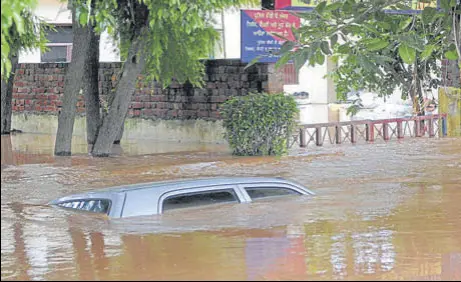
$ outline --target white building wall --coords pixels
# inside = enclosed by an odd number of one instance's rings
[[[239,59],[241,56],[241,51],[240,44],[241,40],[240,19],[240,10],[232,9],[233,10],[228,10],[224,12],[224,30],[225,30],[224,34],[225,38],[226,54],[225,58],[232,59]]]
[[[39,0],[35,10],[35,14],[46,22],[58,25],[68,25],[72,24],[71,12],[67,8],[67,2],[63,2],[59,0]],[[116,62],[120,61],[120,56],[118,50],[111,37],[105,32],[101,34],[100,43],[100,62]],[[20,52],[19,57],[19,63],[40,63],[41,57],[41,53],[38,48],[24,52]]]

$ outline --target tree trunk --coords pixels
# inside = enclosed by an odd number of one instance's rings
[[[63,106],[59,115],[58,122],[58,127],[55,146],[55,155],[60,156],[66,156],[71,155],[71,150],[73,130],[76,112],[76,105],[79,93],[85,96],[91,95],[84,93],[90,90],[94,91],[94,86],[92,82],[95,67],[93,61],[98,48],[94,48],[95,35],[91,26],[82,27],[79,23],[75,11],[75,4],[72,8],[73,28],[73,37],[72,60],[68,67],[65,79]]]
[[[100,106],[98,73],[99,67],[99,36],[94,31],[93,27],[91,27],[90,42],[89,42],[91,53],[88,57],[87,66],[89,73],[85,75],[83,81],[85,89],[84,92],[85,100],[86,120],[87,142],[90,146],[95,143],[100,125],[101,125]]]
[[[121,140],[123,136],[124,131],[124,127],[125,123],[123,121],[122,126],[114,142],[114,144],[120,144]],[[108,99],[108,105],[110,105],[112,104],[115,97],[115,93],[110,92]],[[103,112],[103,116],[102,118],[104,119],[108,113],[109,112],[105,111]],[[117,80],[117,82],[120,78],[120,75]],[[125,118],[126,120],[126,115]]]
[[[123,125],[133,94],[135,90],[136,82],[138,77],[144,69],[145,65],[145,59],[143,47],[143,40],[142,36],[138,36],[132,43],[128,55],[127,60],[124,64],[122,74],[116,87],[115,93],[107,115],[105,117],[102,125],[99,131],[96,142],[93,148],[92,155],[99,157],[106,157],[110,155],[112,146]]]
[[[121,129],[120,129],[118,134],[114,142],[114,144],[120,144],[121,142],[121,140],[123,136],[125,124],[126,117],[125,116],[124,122],[122,124]]]
[[[14,81],[15,73],[18,61],[18,56],[10,56],[9,60],[10,59],[12,66],[11,72],[7,80],[8,81],[4,81],[2,77],[1,82],[1,134],[9,134],[11,130],[12,101],[13,83]]]

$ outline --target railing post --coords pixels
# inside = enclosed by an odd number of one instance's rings
[[[429,136],[429,137],[433,137],[435,136],[434,127],[434,119],[431,117],[430,117],[428,126]]]
[[[366,124],[366,141],[370,142],[374,142],[374,124],[371,122]]]
[[[356,138],[355,127],[353,123],[350,127],[350,135],[351,143],[355,143],[357,142]]]
[[[443,116],[442,117],[442,135],[443,137],[447,136],[447,124],[446,115],[445,115]]]
[[[306,130],[305,128],[301,128],[300,131],[300,147],[303,148],[307,147]]]
[[[397,121],[397,138],[400,139],[404,138],[402,125],[402,121]]]
[[[383,135],[383,139],[386,141],[388,141],[390,139],[389,136],[389,127],[387,122],[386,122],[384,123],[383,123],[382,127],[383,133],[382,131]]]
[[[419,118],[417,118],[414,120],[415,124],[415,137],[421,137],[421,122]]]
[[[336,144],[341,144],[341,126],[337,125],[335,127],[335,134],[336,140]]]
[[[321,127],[317,127],[315,128],[316,144],[317,146],[321,146],[323,145],[322,132]]]

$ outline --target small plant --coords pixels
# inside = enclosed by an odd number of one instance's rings
[[[221,107],[221,114],[224,120],[223,124],[226,131],[225,137],[233,151],[233,155],[246,156],[252,156],[271,155],[280,156],[287,153],[288,150],[287,145],[288,139],[296,124],[295,116],[298,112],[297,105],[293,97],[282,94],[251,93],[247,96],[234,97],[224,103]]]

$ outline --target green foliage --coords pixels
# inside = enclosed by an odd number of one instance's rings
[[[1,76],[3,80],[10,75],[11,67],[10,56],[17,56],[19,51],[39,47],[43,49],[45,48],[46,36],[46,29],[50,27],[44,23],[38,18],[33,15],[31,11],[36,4],[36,0],[1,0]]]
[[[298,68],[307,63],[312,66],[323,63],[325,56],[330,56],[339,66],[331,75],[336,83],[338,96],[343,97],[351,91],[366,89],[384,96],[392,94],[396,88],[400,88],[403,94],[421,93],[422,89],[437,88],[441,83],[440,79],[433,79],[434,75],[439,76],[441,70],[439,61],[443,59],[460,60],[461,44],[460,1],[440,0],[442,9],[438,10],[432,7],[426,7],[420,14],[406,15],[388,14],[385,9],[409,9],[402,0],[376,0],[372,1],[346,0],[329,4],[325,2],[319,4],[313,12],[305,12],[297,14],[307,23],[295,31],[297,40],[286,44],[290,47],[283,50],[281,56],[287,61],[292,58]]]
[[[238,97],[234,97],[224,103],[221,109],[221,114],[223,117],[223,124],[226,131],[225,136],[229,143],[235,155],[245,156],[266,155],[274,155],[279,156],[287,153],[287,141],[296,124],[295,117],[298,111],[297,105],[293,97],[280,94],[253,93],[247,96]]]
[[[182,83],[188,80],[195,85],[201,85],[204,72],[204,66],[200,59],[207,58],[214,50],[215,43],[219,39],[219,35],[213,26],[213,14],[221,11],[226,8],[258,2],[254,0],[197,0],[191,1],[169,0],[102,0],[94,3],[94,9],[89,9],[92,1],[82,0],[74,0],[78,6],[76,10],[81,24],[94,24],[97,32],[107,30],[120,42],[122,58],[126,56],[131,45],[138,38],[142,38],[147,60],[146,74],[151,79],[162,81],[166,87],[174,79]],[[138,32],[143,28],[144,33]]]

